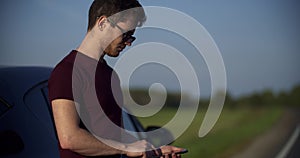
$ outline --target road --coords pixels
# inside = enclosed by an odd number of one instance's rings
[[[300,149],[299,151],[300,147],[300,123],[297,128],[295,130],[293,134],[290,138],[290,139],[285,146],[287,148],[283,148],[283,152],[282,158],[285,158],[283,157],[290,158],[299,158],[300,156]],[[286,154],[285,156],[284,152],[286,152]],[[279,157],[277,158],[281,158],[282,157]]]
[[[299,151],[300,147],[299,132],[295,137],[293,141],[291,137],[295,134],[295,130],[299,127],[300,123],[300,109],[289,109],[284,112],[283,117],[269,130],[263,134],[259,136],[248,146],[244,150],[237,154],[232,157],[235,158],[290,158],[300,158],[300,154]]]
[[[289,153],[287,158],[299,158],[300,156],[300,149],[299,151],[300,147],[300,137],[298,137],[297,141],[294,145],[290,153]]]

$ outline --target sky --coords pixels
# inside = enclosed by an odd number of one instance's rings
[[[283,91],[288,91],[294,86],[300,83],[300,75],[299,71],[300,65],[300,22],[299,18],[300,12],[300,2],[296,0],[187,0],[139,0],[143,6],[158,6],[171,8],[184,13],[193,18],[205,27],[217,45],[223,58],[227,76],[227,91],[234,96],[239,96],[270,89],[276,92]],[[1,48],[0,65],[21,65],[48,66],[53,67],[67,54],[78,46],[86,33],[87,23],[87,13],[92,0],[2,0],[0,7],[0,34]],[[171,45],[183,53],[193,66],[199,79],[201,95],[210,96],[210,75],[203,59],[191,44],[169,31],[156,29],[141,29],[136,31],[137,40],[132,47],[149,42],[159,42]],[[160,82],[169,90],[180,90],[180,85],[176,79],[176,75],[167,68],[157,65],[149,64],[137,69],[131,78],[130,87],[147,87],[156,82]],[[113,66],[118,59],[105,58]],[[178,24],[183,20],[178,18]]]

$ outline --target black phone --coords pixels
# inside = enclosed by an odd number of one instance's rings
[[[188,151],[189,150],[185,149],[178,152],[175,152],[175,154],[184,154],[188,152]]]
[[[184,154],[188,152],[188,150],[186,149],[184,149],[178,152],[175,152],[175,154]],[[156,156],[153,158],[160,158],[160,156]]]

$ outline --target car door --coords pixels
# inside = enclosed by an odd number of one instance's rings
[[[58,142],[56,138],[55,132],[48,103],[47,94],[47,81],[41,81],[43,82],[34,83],[28,90],[21,94],[13,92],[17,89],[10,89],[11,92],[10,95],[1,95],[2,99],[0,99],[1,112],[0,121],[1,126],[0,129],[0,135],[1,139],[0,148],[0,157],[6,158],[15,157],[19,158],[28,157],[58,158],[59,158],[58,146]],[[7,88],[1,87],[1,93]],[[12,102],[7,102],[4,100],[11,100]]]

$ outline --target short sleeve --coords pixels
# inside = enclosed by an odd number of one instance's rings
[[[50,102],[56,99],[63,99],[74,100],[72,89],[72,76],[73,64],[71,63],[59,63],[52,72],[48,83],[49,93],[49,98]]]

